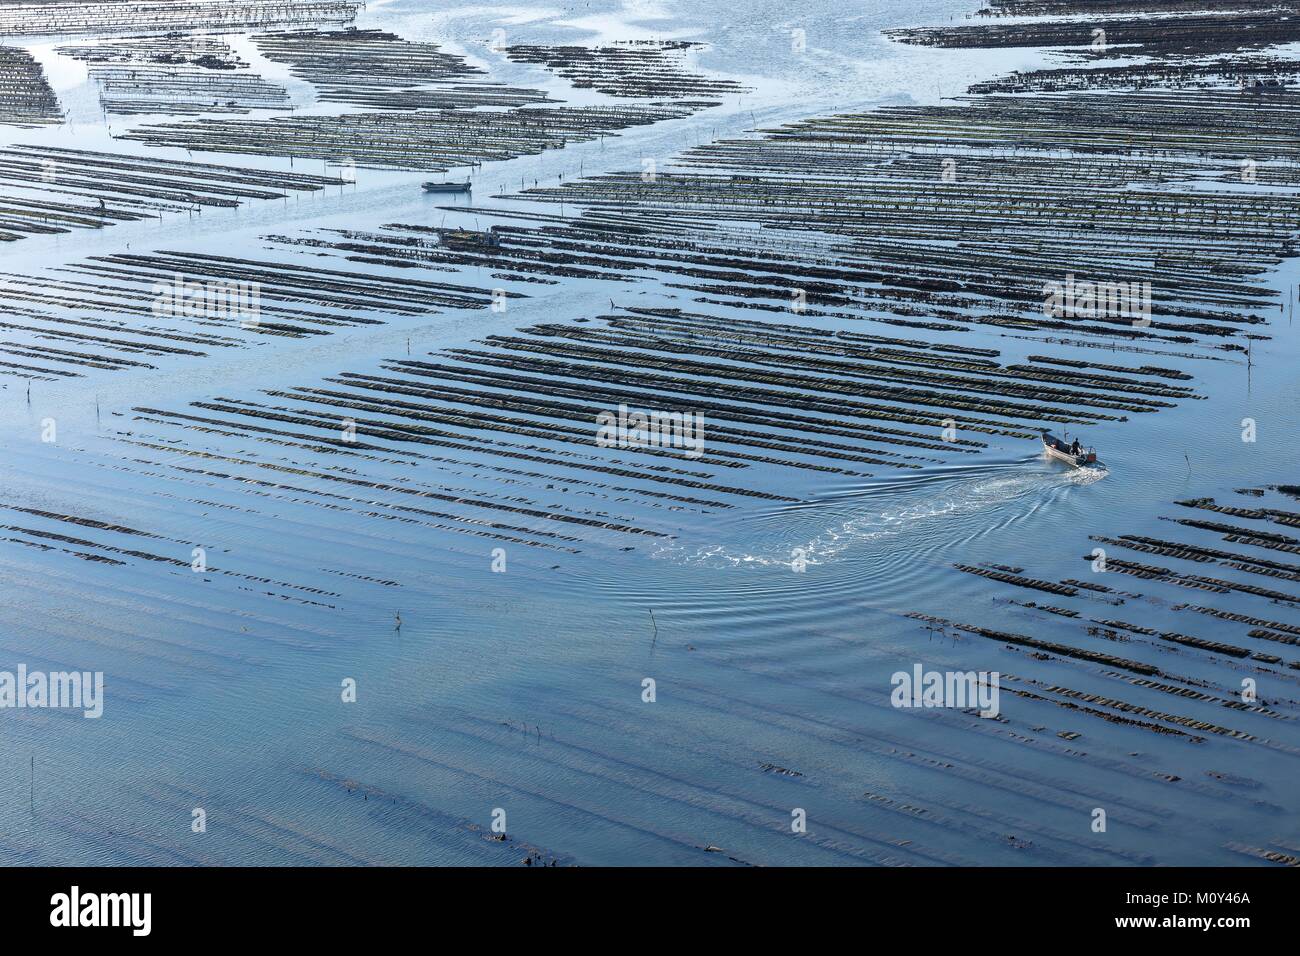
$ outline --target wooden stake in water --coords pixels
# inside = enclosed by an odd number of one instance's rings
[[[30,809],[33,814],[34,812],[34,753],[31,758],[31,770],[30,793],[29,797],[30,801]]]

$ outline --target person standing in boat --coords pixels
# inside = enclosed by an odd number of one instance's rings
[[[1078,438],[1076,437],[1073,442],[1070,449],[1071,454],[1077,457],[1081,452],[1081,447]]]

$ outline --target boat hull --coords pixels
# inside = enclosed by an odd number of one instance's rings
[[[1052,436],[1045,434],[1042,437],[1043,450],[1047,456],[1064,462],[1076,468],[1093,467],[1099,466],[1095,452],[1091,450],[1084,450],[1078,455],[1073,454]]]

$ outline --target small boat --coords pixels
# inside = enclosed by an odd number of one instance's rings
[[[430,193],[469,193],[471,190],[471,184],[468,180],[463,182],[440,183],[430,182],[423,182],[423,190]]]
[[[1241,87],[1243,92],[1258,94],[1278,92],[1289,92],[1285,83],[1279,80],[1273,79],[1264,80],[1256,79],[1253,85],[1247,85],[1243,82]]]
[[[1094,448],[1081,448],[1077,455],[1073,453],[1072,446],[1052,435],[1048,431],[1043,431],[1041,437],[1045,453],[1050,457],[1064,461],[1074,467],[1096,467],[1100,465]]]

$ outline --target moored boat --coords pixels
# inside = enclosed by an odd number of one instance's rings
[[[423,187],[424,191],[432,193],[470,193],[472,184],[468,181],[446,183],[424,182]]]

